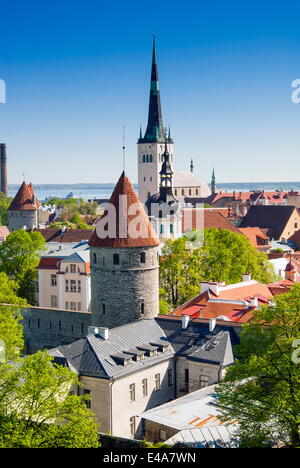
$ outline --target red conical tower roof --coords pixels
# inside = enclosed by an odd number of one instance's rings
[[[138,247],[145,247],[158,246],[160,242],[145,211],[145,210],[136,193],[129,179],[123,172],[117,183],[110,199],[110,203],[115,207],[115,216],[110,216],[111,213],[107,210],[103,217],[99,221],[94,231],[89,243],[90,246],[115,248]]]
[[[11,203],[8,209],[12,211],[29,210],[37,210],[39,205],[39,204],[34,194],[33,188],[30,182],[29,186],[25,181],[24,181],[18,191]]]

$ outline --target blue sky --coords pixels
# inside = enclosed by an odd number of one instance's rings
[[[300,5],[294,2],[258,1],[176,1],[143,2],[134,0],[107,2],[93,0],[79,1],[10,1],[1,4],[0,53],[0,78],[5,80],[7,87],[7,104],[0,104],[0,140],[7,143],[9,162],[9,183],[21,183],[23,174],[34,183],[115,182],[122,170],[122,125],[126,127],[126,171],[133,181],[137,181],[136,145],[140,122],[144,130],[146,124],[150,75],[152,34],[157,33],[157,51],[164,123],[171,126],[171,133],[175,142],[175,169],[188,169],[191,156],[194,160],[195,171],[201,180],[209,181],[213,165],[219,182],[256,181],[300,181],[300,106],[291,102],[291,82],[300,77]]]

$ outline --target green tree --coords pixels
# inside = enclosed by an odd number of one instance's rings
[[[38,265],[40,256],[45,246],[45,238],[38,232],[29,232],[22,230],[11,232],[7,239],[0,246],[0,271],[4,272],[9,276],[15,279],[19,287],[18,294],[22,293],[22,297],[31,301],[34,292],[32,288],[35,288],[35,283],[37,279],[37,272],[35,268]],[[28,289],[28,281],[31,277],[31,285],[32,287]]]
[[[236,353],[239,358],[234,366],[230,367],[227,372],[224,381],[218,386],[217,391],[219,402],[224,412],[224,419],[238,420],[240,426],[239,435],[241,439],[242,446],[251,447],[257,446],[262,447],[270,446],[275,441],[282,441],[293,447],[300,447],[300,358],[300,284],[293,286],[287,294],[275,296],[272,304],[254,311],[254,318],[250,323],[243,326],[240,345],[236,347]]]
[[[26,305],[26,301],[17,296],[18,285],[13,281],[9,279],[5,273],[0,272],[0,338],[5,344],[5,348],[6,360],[12,359],[18,356],[24,344],[23,337],[23,328],[20,322],[22,318],[20,313],[21,307]],[[9,304],[15,306],[8,306],[3,304]]]
[[[78,386],[78,376],[67,368],[52,363],[53,358],[46,353],[40,351],[35,354],[20,359],[16,365],[0,364],[0,448],[82,448],[99,447],[97,428],[97,423],[93,414],[86,406],[87,396],[70,395],[70,391]]]
[[[4,193],[0,192],[0,225],[7,225],[8,223],[8,208],[11,202],[12,198],[6,196]]]
[[[240,282],[244,273],[251,273],[253,279],[263,283],[270,283],[276,279],[273,267],[268,261],[266,254],[257,251],[245,236],[225,229],[210,228],[204,230],[204,237],[200,231],[194,231],[175,240],[168,239],[163,248],[160,263],[160,274],[161,300],[168,302],[170,308],[174,309],[189,299],[199,294],[201,281],[208,281],[225,282],[229,284]],[[203,236],[204,241],[201,246],[198,242]]]

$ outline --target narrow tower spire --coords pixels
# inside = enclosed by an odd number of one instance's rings
[[[211,183],[211,190],[212,194],[215,194],[216,192],[216,183],[215,178],[214,167],[213,169]]]
[[[193,172],[194,168],[193,162],[193,158],[191,158],[190,168],[190,172],[194,173]]]
[[[158,73],[158,69],[156,59],[156,48],[155,35],[153,38],[152,62],[151,73],[151,81],[149,102],[148,121],[146,132],[141,142],[164,142],[165,138],[164,126],[163,125],[161,106]]]

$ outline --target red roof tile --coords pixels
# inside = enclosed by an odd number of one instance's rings
[[[39,203],[36,197],[35,197],[33,188],[31,184],[27,185],[25,181],[24,181],[18,191],[11,203],[8,209],[12,211],[30,210],[33,211],[38,209]]]
[[[114,190],[109,202],[114,205],[116,213],[115,220],[115,232],[110,237],[100,238],[97,234],[97,225],[89,242],[90,247],[91,246],[115,248],[136,247],[158,246],[160,242],[154,231],[151,223],[130,181],[123,172]],[[134,225],[134,219],[137,223],[136,230],[131,232]],[[140,231],[142,235],[135,236],[136,231]],[[131,209],[134,214],[129,214]],[[105,213],[101,221],[106,217]]]

